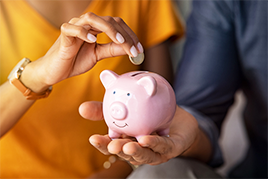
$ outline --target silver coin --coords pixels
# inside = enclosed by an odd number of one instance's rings
[[[135,65],[140,65],[144,60],[144,53],[140,53],[140,55],[139,53],[137,57],[133,57],[129,56],[130,61]]]

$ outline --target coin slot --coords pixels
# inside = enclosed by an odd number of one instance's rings
[[[130,76],[132,77],[137,76],[137,75],[145,73],[146,72],[140,72],[136,73]]]

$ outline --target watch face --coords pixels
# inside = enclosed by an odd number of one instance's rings
[[[28,63],[29,64],[31,61],[27,58],[23,58],[13,69],[10,73],[8,77],[9,80],[14,77],[17,78],[19,78],[18,73],[18,72],[21,68],[22,71]]]

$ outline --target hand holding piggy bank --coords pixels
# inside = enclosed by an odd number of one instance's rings
[[[170,84],[162,77],[158,74],[144,71],[138,71],[126,73],[120,76],[113,72],[108,70],[103,70],[100,75],[100,79],[106,90],[103,101],[103,112],[105,121],[109,129],[108,136],[113,139],[118,138],[123,134],[134,137],[138,140],[141,136],[148,135],[155,132],[159,135],[169,135],[169,127],[172,119],[175,113],[176,107],[175,94]]]

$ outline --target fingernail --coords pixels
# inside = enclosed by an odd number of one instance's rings
[[[93,35],[89,33],[87,35],[87,39],[93,42],[96,42],[97,38]]]
[[[125,40],[124,40],[123,36],[119,33],[117,33],[116,36],[117,41],[121,43],[121,44],[124,43]]]
[[[139,41],[137,45],[137,46],[140,53],[143,53],[144,51],[143,47]]]
[[[132,46],[130,50],[131,54],[135,57],[139,56],[138,55],[137,48],[136,50],[135,46]]]

